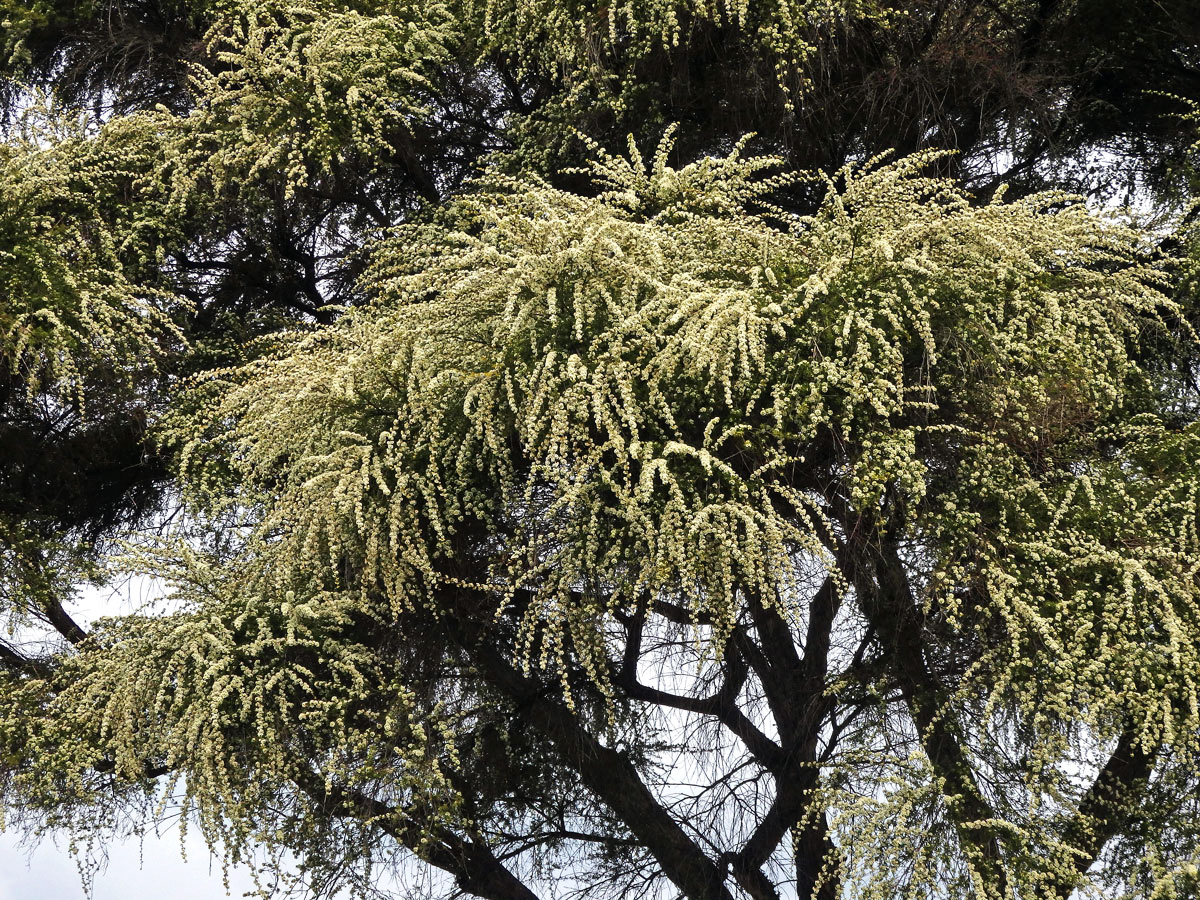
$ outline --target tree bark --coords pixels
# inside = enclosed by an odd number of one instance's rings
[[[709,858],[653,796],[630,761],[620,752],[604,745],[585,729],[573,712],[544,689],[543,685],[527,676],[505,658],[481,626],[478,615],[448,615],[446,625],[489,682],[515,701],[521,711],[519,724],[544,734],[558,750],[562,759],[575,769],[584,785],[606,804],[624,823],[654,857],[665,875],[691,900],[734,900],[725,884],[725,871]]]
[[[961,733],[949,711],[945,692],[925,663],[920,612],[913,598],[904,566],[894,545],[885,540],[874,555],[875,582],[860,570],[854,573],[862,610],[877,633],[890,666],[901,687],[924,750],[936,775],[941,779],[958,837],[985,897],[1010,898],[1001,834],[988,823],[996,815],[981,791],[962,745]]]
[[[1128,806],[1130,799],[1149,778],[1154,766],[1154,755],[1143,748],[1132,728],[1121,734],[1111,756],[1081,800],[1075,814],[1064,829],[1061,841],[1073,852],[1073,863],[1071,872],[1056,873],[1049,895],[1057,900],[1067,900],[1097,859],[1105,844],[1119,832],[1121,825],[1129,821]]]

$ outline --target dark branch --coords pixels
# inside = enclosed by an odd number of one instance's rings
[[[15,650],[4,641],[0,639],[0,666],[17,675],[27,675],[39,678],[46,678],[50,673],[50,669],[40,661],[29,658]]]
[[[487,900],[538,900],[537,896],[508,870],[484,843],[464,838],[444,827],[430,827],[426,816],[418,810],[398,810],[377,799],[361,793],[336,786],[328,787],[323,778],[309,771],[295,778],[297,786],[306,794],[334,814],[372,822],[419,857],[453,875],[459,889]]]
[[[936,774],[943,781],[945,796],[955,799],[947,804],[952,814],[956,830],[972,866],[997,897],[1008,897],[1007,876],[1003,861],[1001,832],[985,824],[996,816],[981,792],[962,744],[962,738],[947,707],[946,693],[925,664],[920,612],[911,593],[905,569],[894,545],[886,541],[869,552],[874,556],[875,580],[859,569],[853,572],[863,611],[880,637],[883,652],[902,688],[926,754]]]
[[[492,635],[483,632],[483,617],[468,613],[447,617],[446,625],[490,683],[515,701],[520,709],[519,724],[546,736],[557,749],[563,760],[575,769],[584,785],[620,818],[657,861],[665,875],[691,900],[733,900],[724,883],[724,872],[694,842],[651,793],[626,755],[601,743],[581,723],[575,714],[539,683],[516,668],[499,651]],[[446,609],[455,609],[461,606],[450,597]]]
[[[1146,751],[1132,728],[1122,733],[1111,756],[1083,797],[1076,812],[1064,830],[1062,841],[1073,854],[1073,877],[1062,873],[1055,879],[1050,896],[1067,900],[1099,855],[1104,846],[1130,819],[1130,812],[1153,769],[1154,754]]]
[[[699,698],[677,695],[642,684],[636,678],[636,664],[640,654],[642,630],[644,626],[644,617],[631,617],[627,625],[628,637],[623,664],[614,681],[631,699],[714,717],[740,739],[755,759],[769,770],[777,771],[783,760],[780,747],[763,733],[737,706],[737,697],[747,677],[746,665],[740,653],[731,645],[726,650],[726,677],[720,689],[714,695]]]

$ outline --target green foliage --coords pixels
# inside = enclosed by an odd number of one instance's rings
[[[446,61],[454,32],[448,9],[437,3],[369,3],[369,11],[328,4],[278,3],[233,3],[208,34],[212,70],[200,70],[195,87],[199,108],[186,123],[187,133],[182,148],[189,177],[211,177],[218,186],[252,182],[264,173],[282,173],[290,185],[305,184],[355,153],[371,158],[389,157],[399,136],[406,133],[412,119],[429,114],[424,102],[431,89],[430,74]]]
[[[615,604],[634,606],[644,592],[679,591],[698,598],[696,611],[731,621],[737,584],[767,597],[788,596],[785,557],[799,547],[818,548],[828,526],[802,487],[778,483],[775,473],[800,461],[795,451],[830,434],[855,449],[846,481],[854,507],[869,510],[892,484],[915,510],[923,508],[929,454],[948,445],[975,497],[994,479],[1008,501],[1024,421],[1056,416],[1065,383],[1079,387],[1063,436],[1038,428],[1039,441],[1075,439],[1116,409],[1133,374],[1126,341],[1171,304],[1155,287],[1157,274],[1136,262],[1137,238],[1073,205],[1050,212],[1057,196],[973,207],[947,183],[915,177],[928,158],[852,173],[816,216],[785,227],[742,207],[775,184],[750,179],[768,160],[703,161],[677,172],[666,166],[664,145],[649,172],[607,158],[601,165],[610,190],[588,199],[533,183],[501,183],[465,197],[453,211],[454,226],[404,228],[377,247],[368,277],[378,300],[276,357],[236,374],[184,452],[185,466],[213,502],[229,496],[230,485],[205,480],[200,458],[234,462],[250,499],[273,498],[262,528],[279,557],[309,580],[350,549],[365,592],[383,585],[401,608],[415,601],[414,583],[432,574],[450,532],[472,518],[495,524],[535,505],[538,532],[511,536],[505,584],[551,578],[562,601],[581,583],[597,586]],[[952,515],[957,494],[939,495],[936,524],[972,535],[979,522]]]
[[[1173,3],[741,2],[270,0],[0,3],[5,73],[49,92],[9,87],[0,165],[0,607],[0,809],[10,824],[99,840],[177,813],[238,864],[264,846],[276,868],[292,853],[316,893],[367,886],[403,850],[447,872],[465,893],[528,900],[531,891],[761,900],[792,888],[806,900],[957,897],[1184,896],[1194,883],[1200,828],[1200,560],[1194,225],[1190,56],[1190,11]],[[66,608],[115,541],[127,541],[119,567],[166,585],[148,608],[80,629]],[[1153,209],[1140,219],[1107,213],[1070,192],[1097,146],[1145,163],[1129,178]],[[1165,126],[1123,112],[1132,70],[1172,73],[1146,101],[1185,109]],[[1112,35],[1100,12],[1158,38]],[[153,519],[175,522],[166,538],[142,530]],[[632,131],[624,155],[603,149]]]
[[[127,111],[150,108],[160,99],[174,105],[169,93],[184,84],[187,58],[218,3],[206,0],[0,0],[0,109],[7,113],[22,107],[22,88],[32,85],[73,106],[86,105],[98,93],[106,95],[104,104]]]
[[[4,198],[0,220],[0,260],[4,261],[0,286],[0,362],[23,379],[31,393],[47,387],[82,406],[83,369],[100,363],[127,377],[153,363],[154,355],[182,338],[168,312],[179,303],[154,284],[154,249],[162,223],[146,216],[142,198],[154,190],[154,163],[143,156],[144,123],[136,120],[119,122],[95,132],[84,118],[34,106],[0,149],[0,195]]]
[[[79,583],[95,578],[99,574],[86,556],[82,556],[69,543],[50,541],[22,523],[6,516],[0,520],[4,538],[0,545],[0,587],[6,600],[3,612],[7,619],[5,626],[9,631],[28,621],[30,611],[42,607],[48,599],[70,594]]]
[[[898,13],[872,0],[734,0],[658,0],[654,2],[582,3],[553,0],[465,0],[460,14],[483,59],[500,58],[502,66],[512,65],[517,77],[550,80],[555,86],[547,102],[514,120],[515,158],[519,166],[551,171],[569,154],[569,140],[581,114],[602,129],[621,121],[645,138],[668,126],[661,89],[672,95],[673,72],[690,64],[684,61],[693,48],[723,44],[731,58],[742,58],[755,91],[789,111],[796,91],[803,92],[808,81],[809,64],[827,33],[888,19]]]
[[[168,801],[185,822],[194,814],[209,841],[220,841],[227,857],[253,859],[255,845],[301,850],[294,838],[327,831],[322,803],[294,786],[339,784],[342,791],[368,790],[385,784],[388,797],[404,806],[388,823],[394,826],[412,819],[431,832],[455,816],[453,795],[430,750],[446,742],[445,723],[421,718],[401,668],[368,650],[354,636],[365,627],[352,605],[338,598],[292,603],[216,593],[201,562],[193,561],[156,574],[186,580],[192,592],[210,589],[202,607],[177,609],[169,616],[136,616],[99,623],[87,648],[48,683],[36,679],[20,687],[8,703],[27,712],[0,725],[0,740],[6,748],[23,747],[35,765],[9,768],[4,788],[52,811],[44,826],[79,830],[120,827],[120,807],[110,802],[112,771],[126,787],[127,803],[161,813]],[[151,779],[155,770],[174,773],[156,790]],[[381,706],[376,690],[389,697]]]
[[[710,25],[743,33],[755,42],[786,80],[813,52],[818,30],[844,21],[886,16],[886,7],[871,0],[674,0],[639,3],[574,3],[555,0],[469,0],[464,5],[465,18],[481,17],[485,47],[498,49],[517,58],[524,67],[562,67],[581,82],[590,79],[609,82],[600,90],[614,90],[615,97],[637,84],[621,80],[613,69],[631,67],[660,49],[679,44],[687,32]]]
[[[845,172],[817,215],[800,221],[746,208],[782,182],[754,178],[771,160],[705,160],[677,171],[666,165],[666,143],[648,166],[602,156],[596,167],[606,190],[588,199],[533,182],[490,182],[458,201],[440,225],[403,228],[375,247],[368,277],[376,302],[248,367],[202,384],[205,414],[178,422],[185,480],[207,506],[256,508],[253,533],[228,571],[241,592],[348,598],[384,617],[436,602],[441,586],[461,582],[460,535],[484,531],[498,542],[480,585],[504,593],[535,586],[518,641],[524,666],[565,673],[576,665],[608,688],[604,618],[645,608],[649,597],[679,597],[719,653],[751,594],[794,619],[805,565],[838,571],[839,541],[819,482],[834,477],[863,529],[884,528],[879,511],[897,506],[926,608],[990,645],[962,690],[1017,718],[1031,739],[1025,764],[1048,792],[1070,777],[1062,761],[1089,735],[1122,727],[1130,715],[1144,743],[1192,748],[1197,729],[1195,437],[1143,416],[1125,424],[1146,390],[1132,351],[1176,309],[1162,291],[1163,271],[1140,262],[1142,236],[1055,195],[974,206],[948,182],[919,177],[929,157]],[[1038,843],[1036,812],[1011,810],[1010,828]],[[1045,860],[1026,859],[1035,884]]]

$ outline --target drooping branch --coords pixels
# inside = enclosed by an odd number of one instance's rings
[[[465,838],[444,827],[430,828],[425,816],[416,810],[400,811],[377,799],[357,791],[326,784],[323,778],[311,771],[296,776],[295,782],[301,790],[324,808],[337,815],[372,821],[387,834],[428,862],[452,875],[461,890],[487,900],[538,900],[537,896],[502,864],[484,843]]]

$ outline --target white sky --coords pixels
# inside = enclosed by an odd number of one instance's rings
[[[202,840],[197,836],[188,836],[188,862],[181,860],[178,836],[168,835],[161,838],[147,838],[141,846],[135,840],[111,846],[108,868],[95,877],[92,900],[218,900],[227,896],[239,897],[254,886],[245,870],[231,872],[229,895],[223,888],[219,863],[211,861]],[[32,851],[21,845],[19,836],[11,831],[0,835],[0,900],[85,900],[86,896],[74,861],[67,851],[64,840],[57,847],[48,840]]]

